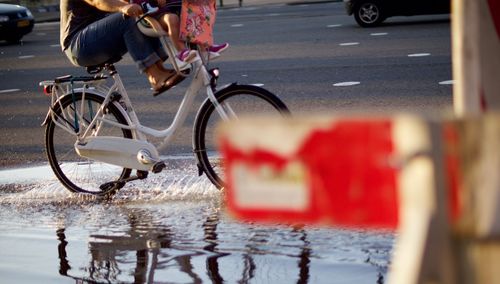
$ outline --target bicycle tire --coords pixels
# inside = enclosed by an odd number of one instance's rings
[[[195,119],[193,142],[194,151],[198,162],[199,169],[205,173],[208,178],[218,189],[222,189],[225,185],[223,176],[224,168],[220,167],[221,159],[217,149],[214,134],[215,127],[221,119],[211,101],[207,99],[200,108]],[[219,91],[215,95],[217,101],[222,105],[230,103],[230,100],[236,102],[231,104],[231,108],[237,116],[260,115],[268,115],[277,114],[281,117],[290,115],[290,111],[280,98],[263,88],[251,85],[240,85],[234,84]]]
[[[47,157],[50,165],[54,173],[58,179],[69,191],[74,192],[96,195],[106,195],[114,193],[121,188],[124,184],[118,183],[113,186],[109,186],[104,189],[100,189],[100,185],[112,181],[128,178],[131,172],[131,169],[110,165],[79,156],[76,152],[74,145],[76,141],[77,133],[72,134],[66,131],[56,124],[52,117],[49,117],[46,125],[45,134],[45,145]],[[85,127],[92,119],[92,113],[97,111],[102,104],[104,100],[102,96],[90,93],[85,93],[85,96],[80,92],[73,94],[69,94],[61,98],[60,103],[56,103],[53,107],[55,120],[74,128],[79,127]],[[107,124],[102,126],[100,132],[108,136],[118,136],[126,138],[132,138],[132,131]],[[121,112],[113,103],[109,103],[106,109],[106,113],[107,119],[114,119],[116,122],[128,125],[127,121]],[[83,106],[83,112],[81,119],[74,117],[75,107],[82,111],[82,97],[84,97]],[[62,116],[63,110],[66,115]],[[75,124],[75,120],[80,121]]]

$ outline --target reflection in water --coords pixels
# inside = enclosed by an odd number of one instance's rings
[[[59,274],[74,279],[79,283],[156,283],[160,282],[177,283],[229,283],[272,282],[273,277],[280,279],[290,279],[285,283],[295,283],[305,284],[311,282],[311,259],[315,258],[308,231],[302,227],[274,229],[267,227],[257,227],[250,225],[236,233],[241,245],[234,247],[234,242],[228,247],[223,245],[229,232],[223,222],[221,231],[221,214],[218,209],[210,211],[195,228],[201,228],[197,233],[191,223],[188,231],[165,224],[165,219],[155,220],[151,211],[134,209],[125,211],[126,227],[121,229],[111,228],[104,233],[91,233],[88,244],[90,261],[76,268],[67,253],[68,241],[65,228],[59,228],[56,232],[58,242]],[[285,261],[271,265],[264,257],[273,255]],[[282,276],[279,269],[273,269],[274,265],[285,265],[288,276]],[[295,274],[293,266],[287,265],[286,259],[296,259]],[[379,272],[373,283],[383,283],[383,276]],[[200,240],[192,236],[202,234]],[[269,274],[261,275],[262,270]]]
[[[58,250],[58,256],[60,261],[59,272],[62,275],[67,276],[68,270],[72,269],[71,268],[67,259],[66,247],[68,243],[66,240],[65,231],[64,227],[63,229],[58,229],[56,232],[59,241]]]
[[[204,248],[206,251],[217,254],[207,257],[207,261],[206,265],[207,271],[209,277],[212,281],[212,283],[222,283],[225,281],[220,274],[219,271],[218,259],[229,254],[221,253],[217,253],[216,250],[218,244],[217,233],[217,226],[219,222],[219,210],[208,216],[206,220],[203,224],[204,234],[204,241],[208,243]]]
[[[297,283],[302,284],[308,283],[309,277],[309,272],[310,258],[312,253],[311,250],[309,241],[307,239],[307,234],[305,230],[304,229],[300,229],[301,235],[300,239],[303,243],[303,244],[299,258],[298,269],[299,267],[299,278],[297,282]]]
[[[117,280],[121,271],[119,259],[124,259],[128,261],[127,256],[128,252],[135,251],[134,283],[154,283],[154,273],[158,266],[158,260],[160,249],[165,249],[170,247],[172,241],[169,227],[161,225],[155,225],[151,217],[138,210],[135,210],[127,214],[128,219],[129,229],[121,236],[91,235],[92,241],[89,243],[92,260],[90,272],[96,272],[89,275],[91,279]]]
[[[169,259],[168,249],[179,249],[171,247],[172,241],[172,233],[168,226],[160,224],[155,224],[152,218],[143,212],[135,210],[128,213],[129,228],[124,235],[116,236],[93,234],[89,243],[90,253],[92,260],[84,269],[88,276],[76,277],[69,274],[71,267],[67,258],[66,247],[68,243],[66,240],[65,229],[60,227],[56,232],[59,241],[58,250],[58,255],[60,263],[59,275],[71,277],[80,281],[91,282],[120,282],[123,271],[121,265],[130,265],[126,255],[135,251],[134,267],[133,271],[134,283],[155,283],[155,271],[164,267],[170,260],[159,261],[159,255],[163,259]],[[218,210],[207,218],[203,225],[204,239],[207,244],[203,249],[211,253],[206,258],[206,271],[212,283],[224,283],[223,279],[219,272],[218,259],[230,254],[217,252],[216,248],[218,244],[216,229],[219,222]],[[192,256],[197,256],[201,253],[188,253],[170,258],[178,264],[178,269],[190,278],[189,283],[203,283],[202,279],[195,273],[191,260]]]
[[[192,252],[188,247],[182,255],[169,255],[169,249],[176,250],[181,249],[172,245],[175,236],[169,226],[161,224],[156,224],[151,216],[140,210],[135,210],[127,213],[128,230],[118,235],[91,234],[89,243],[90,263],[82,269],[86,274],[79,277],[71,275],[72,269],[69,263],[66,248],[68,244],[65,233],[65,228],[59,228],[56,232],[58,240],[59,274],[70,277],[80,282],[122,282],[127,273],[127,266],[133,273],[133,283],[152,283],[160,281],[176,282],[175,279],[155,279],[155,272],[167,268],[173,260],[177,265],[178,270],[189,278],[188,283],[203,283],[202,277],[196,273],[192,261],[192,257],[203,255],[202,252]],[[219,260],[231,253],[218,251],[219,242],[217,228],[220,222],[220,210],[216,210],[210,214],[202,224],[204,245],[202,250],[208,253],[205,259],[206,274],[212,283],[222,283],[226,282],[222,276],[219,267]],[[270,237],[269,232],[256,230],[247,240],[246,249],[242,256],[242,266],[241,277],[236,283],[248,283],[255,277],[256,265],[253,256],[266,254],[266,250],[259,246],[267,244]],[[307,283],[309,279],[309,267],[311,252],[305,229],[299,229],[300,239],[304,244],[298,257],[299,283]]]

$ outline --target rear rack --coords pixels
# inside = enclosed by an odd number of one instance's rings
[[[82,83],[98,81],[103,80],[105,80],[109,77],[103,74],[96,74],[98,75],[90,76],[79,76],[67,75],[55,78],[54,80],[49,80],[43,81],[38,84],[41,86],[48,86],[57,84],[72,83]]]

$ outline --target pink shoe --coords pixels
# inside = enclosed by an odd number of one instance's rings
[[[216,58],[220,57],[220,53],[226,50],[229,46],[229,44],[228,43],[224,43],[222,44],[214,45],[209,48],[209,59],[212,60],[216,59]]]
[[[176,57],[181,61],[183,62],[187,62],[191,60],[196,56],[196,52],[192,50],[188,49],[184,49],[178,53]]]
[[[209,51],[215,53],[220,53],[226,50],[229,46],[229,44],[228,43],[224,43],[222,44],[214,45],[209,48]]]

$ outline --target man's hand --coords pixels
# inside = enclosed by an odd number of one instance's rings
[[[141,6],[137,4],[136,4],[133,3],[122,6],[119,11],[125,15],[132,17],[137,17],[143,14],[143,11]]]
[[[128,16],[132,17],[136,17],[142,15],[143,13],[141,6],[137,4],[129,3],[124,0],[83,0],[88,4],[95,7],[100,10],[108,12],[120,12]]]

